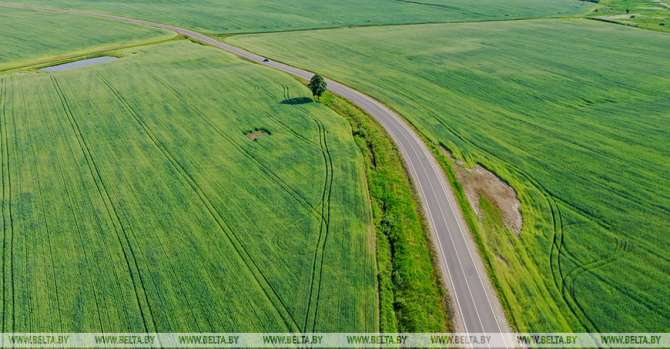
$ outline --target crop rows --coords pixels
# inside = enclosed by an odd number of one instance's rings
[[[30,0],[23,3],[45,7],[101,11],[107,13],[138,18],[177,25],[211,33],[247,33],[354,26],[358,25],[367,26],[372,25],[447,22],[473,20],[478,21],[550,16],[568,16],[583,12],[592,7],[591,3],[584,1],[556,0],[551,2],[539,0],[510,0],[503,3],[493,0],[485,0],[474,3],[466,0],[401,1],[397,0],[369,0],[365,2],[353,0],[314,3],[308,0],[292,0],[280,3],[268,3],[260,0],[246,1],[235,0],[223,3],[215,0],[191,0],[169,3],[156,0],[143,0],[125,4],[121,7],[113,3],[92,2],[81,0]],[[380,13],[379,8],[384,8],[384,12]]]
[[[289,86],[295,91],[307,92],[300,84],[281,75],[256,70],[255,66],[184,41],[137,49],[116,63],[85,70],[51,74],[36,73],[0,78],[0,112],[3,195],[2,309],[4,331],[19,331],[300,331],[308,318],[311,329],[374,329],[376,304],[374,252],[368,244],[370,219],[360,158],[345,122],[321,105],[287,106],[270,89],[259,94],[259,86]],[[263,127],[273,130],[271,135],[252,143],[242,130]],[[354,207],[354,216],[342,216],[342,207]],[[258,97],[252,104],[242,98],[252,92]],[[332,275],[333,271],[348,270],[346,277]],[[148,61],[160,68],[143,69]],[[331,242],[328,231],[338,233]],[[49,285],[48,293],[36,285]],[[331,175],[336,168],[341,177]],[[239,118],[247,114],[259,117]]]
[[[34,11],[22,8],[5,7],[0,1],[0,20],[3,24],[3,34],[0,38],[0,44],[4,49],[0,50],[0,72],[18,67],[22,67],[67,59],[117,47],[138,45],[148,41],[166,40],[174,36],[174,34],[157,30],[102,20],[95,18],[62,13]],[[8,6],[16,6],[15,2]]]
[[[157,330],[152,309],[146,294],[145,282],[139,270],[136,256],[129,238],[129,232],[127,232],[111,199],[105,184],[100,174],[100,171],[91,152],[90,148],[85,139],[62,90],[55,77],[50,76],[54,88],[62,105],[64,114],[77,137],[78,144],[85,157],[88,168],[91,176],[94,180],[99,195],[104,203],[107,213],[114,225],[115,234],[124,254],[124,258],[130,275],[133,282],[133,288],[144,326],[144,330],[148,332]],[[143,307],[141,297],[145,303],[144,303],[147,308],[147,316]]]
[[[0,103],[2,103],[0,110],[0,121],[1,125],[0,134],[1,139],[0,144],[2,148],[0,152],[2,156],[2,169],[1,173],[2,177],[2,219],[3,223],[2,260],[2,306],[3,310],[2,314],[2,329],[4,333],[7,330],[11,331],[14,327],[13,323],[15,316],[11,317],[13,326],[7,327],[7,317],[10,313],[7,310],[8,298],[10,298],[11,311],[14,312],[14,269],[12,265],[14,252],[13,251],[14,229],[12,209],[12,197],[9,153],[7,137],[7,101],[8,97],[7,88],[7,80],[5,77],[0,85]],[[9,244],[8,239],[7,235],[9,235]]]
[[[268,298],[274,305],[276,310],[280,313],[288,328],[297,323],[291,316],[282,300],[268,282],[267,278],[258,267],[245,249],[241,245],[241,241],[235,234],[226,224],[207,196],[194,179],[164,146],[160,142],[129,103],[123,97],[109,82],[99,75],[99,77],[133,118],[140,126],[165,158],[171,163],[174,169],[187,183],[200,198],[210,214],[216,221],[221,231],[231,242],[234,247],[237,254],[244,260],[245,264],[251,271],[255,275],[259,275],[256,279]]]

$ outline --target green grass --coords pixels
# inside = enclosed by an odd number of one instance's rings
[[[2,181],[2,300],[2,332],[132,332],[377,331],[379,326],[373,225],[362,157],[346,120],[322,105],[281,103],[285,99],[307,96],[307,89],[290,77],[229,56],[219,51],[183,40],[117,52],[121,59],[113,63],[53,74],[32,72],[0,75],[0,145]],[[269,135],[252,142],[244,133],[256,129],[268,130]]]
[[[446,332],[452,329],[444,291],[432,259],[430,240],[427,235],[429,231],[422,219],[422,214],[399,153],[381,126],[373,121],[369,116],[340,97],[327,93],[320,101],[346,118],[352,126],[356,142],[366,158],[368,164],[367,177],[371,195],[377,239],[377,260],[379,271],[378,279],[381,315],[380,330],[384,332]]]
[[[575,0],[507,0],[503,2],[496,0],[480,0],[475,2],[468,0],[428,0],[424,1],[386,0],[351,0],[329,1],[295,0],[270,1],[260,0],[116,0],[112,1],[86,0],[28,0],[21,3],[53,7],[93,10],[174,24],[212,33],[262,32],[357,25],[397,24],[406,23],[507,19],[528,17],[573,15],[587,11],[593,5],[587,2]]]
[[[670,32],[670,2],[667,0],[602,0],[597,6],[592,9],[591,16],[604,20],[652,30]]]
[[[520,235],[496,228],[492,216],[476,223],[477,238],[511,321],[519,331],[664,331],[670,327],[670,292],[665,281],[670,263],[666,252],[670,247],[670,187],[668,167],[670,160],[670,78],[661,72],[670,71],[667,55],[670,39],[666,34],[586,20],[531,20],[520,21],[348,29],[288,33],[231,36],[228,41],[272,58],[323,73],[372,95],[401,113],[431,141],[451,149],[457,157],[471,163],[482,163],[515,187],[523,204],[524,228]]]
[[[91,52],[108,50],[120,46],[129,46],[136,45],[149,41],[166,40],[176,35],[172,33],[87,17],[58,13],[51,13],[39,12],[23,9],[0,7],[0,21],[3,27],[0,37],[0,71],[18,67],[38,64],[53,61],[66,60],[71,57],[85,55]]]

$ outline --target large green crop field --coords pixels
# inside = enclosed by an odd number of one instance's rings
[[[295,0],[270,1],[262,0],[113,0],[109,1],[89,0],[28,0],[21,3],[52,7],[92,10],[173,24],[212,33],[260,32],[344,26],[479,20],[507,19],[546,16],[567,16],[585,12],[593,6],[589,2],[574,0],[481,0],[477,1],[463,0],[436,0],[426,1],[392,0],[351,0],[329,1]]]
[[[93,18],[60,13],[51,13],[39,12],[23,9],[0,7],[0,23],[2,23],[2,31],[0,37],[0,71],[22,66],[32,65],[47,61],[52,61],[85,54],[92,51],[99,51],[125,45],[131,45],[173,37],[176,34]]]
[[[563,19],[364,28],[232,36],[228,41],[272,58],[316,71],[370,94],[400,112],[430,140],[443,145],[470,164],[482,163],[513,185],[521,198],[524,226],[520,235],[503,229],[480,229],[480,241],[511,321],[519,331],[667,331],[670,327],[670,289],[668,285],[670,235],[670,61],[668,57],[670,35],[589,20]]]
[[[308,91],[295,79],[184,40],[117,52],[121,59],[113,63],[58,73],[22,72],[0,75],[0,143],[2,188],[1,311],[3,332],[84,332],[335,331],[377,331],[379,322],[374,242],[364,163],[347,122],[322,104],[281,103],[284,99],[307,96]]]

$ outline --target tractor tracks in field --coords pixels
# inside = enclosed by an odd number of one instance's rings
[[[59,332],[64,332],[62,327],[63,319],[61,308],[60,295],[58,284],[58,279],[56,271],[56,263],[54,257],[52,237],[52,233],[49,228],[49,224],[47,218],[47,206],[43,196],[40,194],[40,203],[42,207],[42,215],[43,223],[45,228],[46,238],[48,242],[48,252],[53,282],[54,294],[55,294],[58,319],[58,323],[61,327]],[[35,179],[39,193],[44,193],[40,176],[39,171],[35,171]]]
[[[294,129],[288,124],[279,118],[268,112],[266,115],[274,122],[278,125],[283,128],[297,138],[309,145],[321,149],[321,145],[313,140],[308,138],[300,133]],[[287,101],[291,99],[290,91],[289,87],[285,85],[281,85],[282,89],[283,96],[283,100]],[[269,91],[265,91],[269,94]]]
[[[318,319],[318,311],[321,292],[322,279],[326,245],[330,231],[331,213],[331,201],[334,171],[332,156],[328,146],[327,137],[328,132],[322,122],[315,117],[312,118],[317,130],[319,138],[318,144],[299,133],[278,118],[268,113],[268,116],[274,121],[295,136],[306,143],[318,147],[324,164],[324,181],[321,193],[321,208],[319,229],[313,255],[312,264],[307,301],[307,306],[303,326],[303,332],[315,332]],[[290,89],[286,86],[282,85],[283,97],[285,101],[291,100]]]
[[[327,143],[326,136],[327,132],[324,125],[319,121],[314,119],[319,135],[319,143],[314,142],[295,131],[282,121],[268,113],[267,115],[274,121],[305,142],[318,147],[324,160],[325,166],[325,177],[321,197],[320,212],[316,212],[320,218],[318,237],[314,252],[310,277],[307,307],[302,329],[304,331],[313,330],[316,326],[321,288],[321,278],[324,260],[325,246],[330,228],[330,206],[333,181],[332,175],[333,171],[333,161]],[[244,155],[250,159],[263,171],[295,199],[306,203],[312,211],[317,210],[302,195],[292,188],[277,175],[220,128],[197,106],[188,104],[177,90],[157,76],[156,80],[163,86],[171,91],[185,107],[193,111],[218,134],[229,142]],[[290,98],[287,87],[284,91],[286,99]]]
[[[596,271],[614,263],[634,248],[632,244],[657,257],[667,261],[667,257],[660,255],[644,242],[637,239],[628,237],[622,239],[611,233],[611,227],[605,222],[571,203],[566,201],[555,195],[546,187],[515,165],[505,162],[504,165],[537,190],[549,208],[552,227],[551,245],[548,259],[552,280],[555,288],[561,298],[575,318],[584,329],[594,332],[598,332],[598,327],[580,302],[576,292],[576,280],[586,274],[590,274],[604,284],[631,298],[652,312],[662,315],[653,301],[632,293],[614,282],[599,275]],[[563,220],[563,214],[559,204],[564,206],[575,214],[589,220],[609,234],[616,242],[612,250],[607,256],[591,261],[582,261],[567,249],[565,241],[565,230]],[[465,144],[479,151],[486,157],[494,157],[485,150],[462,137],[458,132],[435,116],[432,117],[441,123],[452,135]],[[568,261],[575,265],[571,270],[565,271]]]
[[[607,255],[591,261],[582,261],[573,253],[568,250],[565,243],[565,232],[562,213],[558,203],[568,206],[575,213],[585,218],[593,218],[563,201],[555,197],[544,187],[538,182],[531,179],[527,179],[538,188],[550,206],[551,213],[554,224],[552,243],[549,258],[549,263],[555,286],[559,290],[564,301],[586,330],[593,332],[599,332],[600,330],[581,303],[576,293],[576,280],[586,274],[590,274],[601,282],[633,300],[650,311],[658,314],[662,317],[668,317],[663,314],[651,299],[647,299],[643,296],[634,294],[617,283],[600,275],[596,271],[612,264],[623,257],[625,253],[632,252],[633,244],[630,239],[623,239],[613,234],[608,233],[615,241],[615,245]],[[608,226],[598,220],[593,219],[597,226],[605,231],[609,232]],[[573,268],[566,272],[564,258],[574,264]],[[636,242],[635,246],[641,248],[646,252],[654,254],[652,250]]]
[[[88,263],[91,258],[89,252],[89,248],[85,242],[84,233],[85,229],[82,228],[82,224],[78,216],[77,206],[81,206],[74,197],[74,196],[69,184],[67,182],[67,176],[63,166],[63,161],[57,161],[57,167],[70,209],[75,229],[79,237],[79,243],[85,259],[89,265],[99,269],[99,264],[94,262]],[[89,272],[89,283],[94,288],[92,292],[96,306],[96,312],[100,327],[100,331],[104,333],[104,327],[105,323],[102,318],[100,302],[96,289],[96,282],[94,276]],[[64,125],[59,119],[58,128],[60,137],[65,140],[68,140],[67,129],[68,125]],[[72,158],[75,162],[77,158],[75,148],[77,145],[71,144],[74,142],[66,142]],[[105,231],[99,217],[95,217],[100,233]],[[120,279],[115,268],[112,268],[111,271],[116,281],[120,284]],[[88,197],[87,203],[94,209],[96,205],[93,197]],[[125,303],[123,308],[126,318],[131,317]],[[80,170],[76,170],[82,178],[87,175]],[[84,184],[83,178],[78,179]],[[119,243],[120,247],[124,248],[123,244]],[[129,270],[130,277],[133,277]],[[51,127],[49,131],[54,131]]]
[[[299,328],[288,307],[279,295],[277,291],[272,285],[261,269],[245,248],[241,238],[230,228],[205,192],[192,176],[158,139],[150,128],[127,100],[102,75],[98,73],[98,77],[110,91],[120,104],[137,123],[143,132],[160,153],[167,160],[171,167],[186,183],[197,196],[205,207],[208,213],[214,220],[220,230],[231,244],[235,251],[249,271],[270,303],[275,309],[282,319],[289,330],[294,330]]]
[[[279,118],[278,118],[270,113],[267,113],[268,118],[270,119],[282,128],[283,128],[297,138],[301,140],[306,144],[313,146],[320,149],[320,145],[312,140],[299,133]]]
[[[632,294],[631,292],[621,287],[616,283],[601,276],[597,271],[614,263],[632,250],[633,243],[628,239],[623,239],[611,233],[608,225],[556,196],[551,193],[549,189],[513,165],[508,165],[539,192],[549,207],[552,229],[551,245],[548,260],[554,286],[570,311],[585,330],[592,332],[600,332],[599,327],[581,303],[576,291],[576,280],[587,274],[590,274],[604,284],[631,298],[652,312],[659,312],[658,308],[654,307],[651,301]],[[565,240],[565,230],[563,214],[559,204],[564,205],[575,214],[594,223],[601,229],[608,233],[615,241],[614,245],[606,255],[584,262],[567,248]],[[567,263],[571,263],[575,266],[566,271]]]
[[[598,328],[576,299],[574,289],[570,290],[566,287],[568,281],[564,268],[563,257],[570,258],[577,266],[569,272],[576,271],[583,267],[587,268],[586,264],[580,263],[578,259],[570,254],[565,247],[564,234],[563,218],[557,203],[554,198],[544,191],[544,188],[540,186],[538,189],[548,205],[549,205],[553,227],[549,257],[549,264],[553,282],[563,301],[575,318],[585,330],[590,331]],[[607,263],[611,262],[609,258],[605,262]]]
[[[45,192],[42,180],[43,174],[39,171],[35,171],[34,175],[34,179],[37,186],[37,191],[39,197],[44,227],[48,244],[48,253],[52,279],[53,277],[53,287],[56,300],[56,312],[58,316],[58,324],[60,327],[60,331],[63,332],[62,323],[63,325],[63,316],[61,308],[61,292],[59,289],[56,258],[54,258],[54,250],[52,237],[53,233],[50,227],[48,216],[48,206],[44,195],[41,195]],[[38,162],[38,153],[35,149],[36,142],[33,142],[31,130],[29,128],[25,131],[28,139],[29,139],[28,143],[32,152],[32,164],[34,169],[40,168]],[[17,94],[22,97],[21,100],[22,104],[20,109],[24,110],[28,110],[28,107],[25,98],[22,94]],[[99,317],[99,309],[96,302],[96,311]],[[14,125],[16,122],[14,119],[13,121]],[[60,162],[58,167],[60,171]]]
[[[654,307],[651,301],[632,294],[614,282],[601,276],[597,271],[614,263],[632,250],[633,243],[628,239],[623,239],[610,232],[610,227],[604,222],[592,216],[570,203],[552,194],[549,189],[514,165],[505,164],[510,168],[538,191],[548,206],[552,225],[551,245],[548,260],[553,283],[555,288],[570,311],[584,329],[591,332],[599,332],[600,328],[591,317],[580,301],[576,291],[576,280],[587,274],[590,274],[604,284],[633,299],[641,305],[653,312],[659,313],[659,309]],[[594,223],[614,239],[615,243],[612,249],[606,255],[590,261],[583,261],[567,248],[565,240],[565,230],[563,214],[559,204],[565,206],[575,214]],[[566,263],[571,263],[575,266],[566,271]],[[654,252],[636,243],[636,245],[651,253]]]
[[[630,250],[630,243],[626,240],[616,238],[617,243],[613,251],[607,257],[587,262],[583,262],[566,248],[563,215],[559,206],[559,201],[571,209],[577,214],[586,218],[594,218],[573,205],[563,201],[555,196],[542,184],[515,165],[504,162],[504,165],[536,189],[549,208],[552,229],[551,234],[551,243],[548,260],[554,288],[579,324],[587,331],[598,332],[598,327],[578,300],[575,287],[575,280],[586,273],[597,275],[596,270],[615,262],[624,253]],[[446,128],[450,133],[460,141],[478,151],[486,157],[494,157],[485,150],[466,139],[450,126],[434,115],[433,118]],[[566,259],[577,266],[565,272]],[[604,222],[597,221],[598,226],[607,230]],[[612,287],[612,283],[599,278],[603,282]]]
[[[313,258],[312,270],[308,298],[308,304],[304,322],[303,331],[308,332],[315,332],[318,316],[318,309],[321,292],[322,278],[326,246],[330,230],[331,212],[331,201],[334,169],[333,165],[332,156],[329,150],[327,140],[327,131],[323,123],[315,118],[313,118],[319,132],[319,142],[325,168],[324,184],[321,197],[321,218],[318,236]]]
[[[278,175],[255,156],[241,145],[231,136],[225,132],[218,126],[198,107],[187,102],[181,94],[173,87],[159,77],[156,77],[156,81],[171,92],[180,102],[185,108],[191,110],[213,130],[220,136],[231,144],[239,152],[248,159],[265,175],[268,180],[277,185],[297,202],[310,212],[318,217],[319,213],[316,207],[315,208],[304,195],[287,183]]]
[[[543,194],[546,200],[552,200],[556,204],[560,203],[561,205],[565,206],[575,213],[595,223],[602,229],[608,232],[612,231],[609,223],[598,217],[594,216],[582,208],[555,195],[547,188],[543,186],[533,178],[514,165],[504,162],[505,166],[513,170],[527,180]],[[640,247],[646,252],[653,255],[658,258],[670,263],[670,258],[655,251],[653,247],[649,246],[649,242],[632,236],[626,236],[627,240],[634,243],[636,247]],[[433,119],[445,127],[448,131],[462,142],[470,146],[488,156],[494,157],[480,147],[467,140],[463,137],[455,130],[435,115],[432,115]],[[605,185],[590,183],[601,189],[608,191],[610,190]],[[623,200],[628,200],[628,196],[625,196],[619,193],[612,193]],[[637,205],[642,206],[641,201],[634,199],[630,199],[630,201]],[[578,144],[566,139],[566,142],[579,146]],[[582,175],[577,177],[586,181]],[[658,208],[658,205],[651,205],[655,208]],[[630,250],[631,246],[629,246],[626,251]],[[535,127],[532,123],[528,125]],[[667,212],[667,208],[662,209]]]
[[[10,312],[7,311],[7,280],[10,283],[11,295],[11,314],[12,314],[10,331],[14,331],[16,327],[15,286],[14,263],[14,218],[12,204],[13,199],[12,192],[12,184],[10,163],[9,156],[9,149],[7,113],[7,79],[2,79],[0,86],[0,103],[2,103],[0,110],[0,156],[2,159],[1,167],[2,185],[2,208],[3,236],[2,249],[3,253],[2,260],[2,274],[3,278],[2,287],[2,306],[3,310],[2,321],[2,331],[7,333],[7,316]],[[9,244],[7,236],[9,232]],[[9,280],[6,279],[9,273]]]
[[[561,289],[562,297],[567,300],[568,299],[572,300],[578,311],[573,310],[573,312],[578,312],[583,316],[591,327],[585,327],[589,331],[594,330],[596,333],[601,331],[598,325],[593,320],[585,310],[577,298],[575,284],[578,278],[587,273],[593,273],[597,270],[614,262],[621,257],[621,253],[625,252],[628,247],[627,241],[623,240],[617,240],[617,244],[610,254],[600,259],[585,263],[580,264],[576,267],[572,268],[569,272],[565,273],[562,269],[560,270],[562,286]],[[566,247],[559,245],[560,249],[558,253],[561,254]]]
[[[319,134],[319,144],[298,133],[283,122],[268,113],[270,118],[305,142],[319,147],[325,166],[324,183],[321,196],[320,212],[305,198],[296,190],[291,187],[279,177],[276,173],[266,166],[253,155],[219,127],[198,107],[187,103],[179,92],[160,77],[156,77],[156,81],[171,92],[187,109],[191,110],[219,135],[225,139],[241,153],[253,162],[270,179],[297,201],[320,217],[319,232],[314,251],[309,286],[307,309],[302,327],[303,331],[314,330],[318,316],[318,307],[321,291],[321,278],[324,262],[325,246],[329,232],[331,211],[330,205],[333,182],[333,163],[327,142],[327,130],[321,121],[313,118]],[[287,90],[284,95],[288,96]]]
[[[97,263],[89,262],[91,259],[86,245],[84,242],[84,237],[75,209],[76,205],[69,188],[67,184],[65,184],[65,177],[63,169],[59,161],[58,169],[63,185],[72,216],[75,228],[79,238],[80,249],[83,253],[87,266],[95,266]],[[100,310],[100,303],[95,287],[96,283],[92,273],[88,273],[88,281],[92,288],[92,294],[96,308],[96,312],[101,332],[104,332],[104,322],[103,322]]]
[[[315,288],[319,290],[321,289],[314,284],[320,285],[320,272],[323,262],[316,262],[319,258],[323,259],[323,253],[319,253],[322,249],[325,242],[321,242],[322,235],[328,235],[323,233],[324,227],[324,221],[326,226],[325,230],[329,230],[330,215],[330,188],[326,188],[326,184],[332,187],[332,179],[329,174],[332,174],[332,161],[326,165],[326,182],[322,191],[320,212],[305,198],[296,190],[291,187],[276,174],[236,141],[213,122],[199,107],[190,104],[185,101],[183,97],[176,89],[157,76],[156,79],[162,86],[171,91],[174,96],[188,109],[191,110],[219,135],[225,139],[241,153],[249,159],[276,184],[277,184],[286,192],[297,201],[314,213],[320,218],[319,237],[316,246],[313,259],[312,272],[310,279],[310,289],[308,297],[308,307],[302,329],[306,331],[308,325],[311,303],[318,303],[318,297],[312,302],[312,292]],[[318,144],[297,133],[288,126],[268,113],[267,115],[272,119],[306,142],[319,147],[320,151],[324,154],[324,146],[330,160],[330,155],[327,151],[327,144],[324,145],[325,139],[325,129],[319,121],[314,120],[319,130],[320,143]],[[327,219],[324,211],[324,207],[328,207],[328,214]],[[316,314],[311,317],[313,325],[316,321]],[[324,202],[327,196],[327,204]],[[330,177],[330,183],[327,182]]]
[[[145,330],[146,332],[154,331],[158,331],[154,315],[137,259],[129,237],[110,195],[88,144],[74,115],[62,89],[57,79],[53,75],[49,75],[55,90],[69,124],[76,137],[78,145],[84,155],[87,166],[90,174],[105,208],[107,214],[111,221],[118,242],[121,247],[133,287],[136,299]],[[142,303],[140,294],[143,294],[147,309],[146,315]],[[151,327],[147,318],[151,321]]]

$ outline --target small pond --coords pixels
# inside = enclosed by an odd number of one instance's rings
[[[76,69],[98,64],[106,63],[114,61],[119,59],[117,57],[109,56],[102,56],[100,57],[90,58],[58,65],[48,67],[40,69],[40,71],[45,72],[55,72]]]

